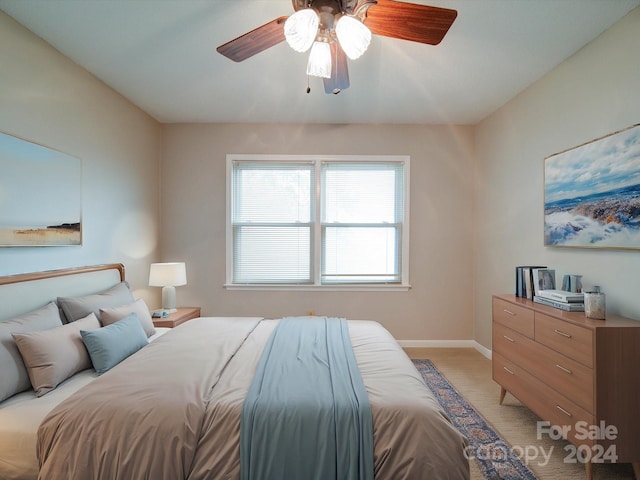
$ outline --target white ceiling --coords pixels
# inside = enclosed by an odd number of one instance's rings
[[[291,0],[0,0],[1,9],[161,122],[250,122],[475,124],[581,48],[639,4],[640,0],[412,0],[417,3],[457,9],[459,15],[441,45],[431,46],[374,35],[368,51],[360,59],[349,62],[350,88],[337,95],[325,95],[321,79],[310,78],[311,94],[306,94],[307,80],[305,72],[307,55],[294,52],[284,42],[238,64],[215,52],[216,47],[279,16],[292,14]]]

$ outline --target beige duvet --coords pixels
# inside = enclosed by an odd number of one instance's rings
[[[239,444],[241,407],[265,343],[278,320],[200,318],[186,323],[166,334],[68,398],[47,416],[38,430],[38,453],[41,479],[56,480],[61,478],[126,480],[239,479]],[[469,479],[469,466],[463,452],[467,441],[450,423],[411,362],[388,332],[379,323],[366,321],[349,321],[349,329],[356,358],[368,393],[373,413],[375,478],[379,480]]]

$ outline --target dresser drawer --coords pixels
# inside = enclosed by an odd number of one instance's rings
[[[530,310],[494,297],[492,306],[493,308],[493,320],[526,336],[534,338],[534,312]]]
[[[591,330],[577,326],[567,322],[553,318],[543,314],[536,312],[535,317],[535,340],[540,343],[588,367],[593,368],[593,335]]]
[[[537,360],[530,365],[529,372],[570,400],[588,412],[594,413],[594,370],[588,367],[540,344],[536,344],[537,348]]]
[[[567,433],[566,439],[577,446],[582,444],[591,446],[597,443],[594,438],[589,438],[588,432],[595,424],[595,417],[567,399],[551,392],[545,384],[536,384],[541,398],[541,404],[539,415],[551,424],[551,426],[560,426],[564,428]]]
[[[568,433],[567,439],[577,445],[582,444],[593,445],[595,441],[584,437],[585,428],[594,425],[594,416],[577,405],[559,394],[542,382],[509,360],[494,352],[493,357],[493,377],[495,381],[526,405],[541,418],[549,422],[551,426],[560,426]]]
[[[524,370],[510,360],[504,357],[497,352],[493,352],[492,357],[492,372],[494,380],[510,393],[524,403],[525,401],[532,410],[537,411],[530,403],[530,398],[535,394],[535,390],[531,388],[531,384],[527,382],[524,376]]]
[[[594,391],[593,370],[538,343],[499,324],[495,323],[493,327],[493,350],[550,386],[555,390],[587,411],[592,413],[594,409]]]
[[[505,358],[526,369],[533,363],[537,361],[537,355],[534,341],[527,337],[498,323],[494,323],[493,327],[492,346],[493,352],[497,352]]]

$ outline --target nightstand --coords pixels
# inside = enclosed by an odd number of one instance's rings
[[[164,327],[173,328],[187,321],[201,316],[201,307],[183,307],[181,308],[177,308],[177,312],[171,313],[168,317],[160,318],[153,318],[153,323],[155,327]]]

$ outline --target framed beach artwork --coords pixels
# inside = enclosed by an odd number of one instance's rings
[[[574,148],[547,157],[544,162],[544,241],[546,246],[624,249],[640,249],[640,125],[635,125],[626,129],[595,140]]]
[[[0,132],[0,246],[5,247],[32,246],[65,246],[82,245],[81,211],[81,161],[76,157]]]

